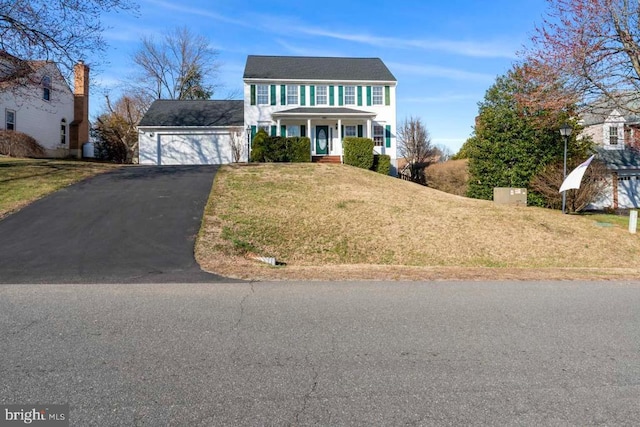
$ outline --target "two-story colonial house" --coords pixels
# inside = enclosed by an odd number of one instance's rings
[[[244,75],[244,120],[253,137],[259,128],[264,128],[271,136],[308,136],[311,141],[310,151],[315,161],[326,157],[341,160],[343,153],[343,139],[350,136],[367,137],[373,139],[376,153],[390,155],[393,167],[397,167],[396,144],[396,92],[397,80],[382,61],[378,58],[301,57],[293,56],[264,56],[250,55],[247,59]]]
[[[81,156],[82,146],[89,138],[88,102],[89,80],[89,67],[80,61],[74,68],[74,93],[70,88],[56,64],[52,61],[24,60],[0,50],[0,109],[3,119],[0,125],[0,130],[18,131],[31,136],[44,148],[46,157]]]
[[[389,155],[394,169],[397,165],[396,146],[396,79],[379,58],[300,57],[296,56],[251,56],[247,58],[244,74],[244,99],[236,101],[222,100],[156,100],[139,123],[139,163],[144,164],[223,164],[232,162],[232,146],[240,141],[244,144],[241,161],[247,161],[251,142],[259,128],[263,128],[272,136],[305,136],[310,138],[309,154],[314,161],[325,160],[341,161],[343,154],[343,139],[350,136],[369,137],[374,141],[376,153]]]

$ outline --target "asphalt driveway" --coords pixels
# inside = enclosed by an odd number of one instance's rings
[[[217,168],[213,166],[139,167],[123,168],[94,177],[59,191],[0,221],[0,283],[124,283],[213,282],[227,279],[203,272],[195,261],[193,253],[195,240]]]

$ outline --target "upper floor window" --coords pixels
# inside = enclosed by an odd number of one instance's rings
[[[64,118],[61,120],[60,131],[60,144],[63,145],[66,143],[66,131],[67,127],[66,125],[66,121]]]
[[[5,129],[8,130],[15,130],[16,113],[12,110],[6,110],[5,117]]]
[[[384,143],[384,128],[383,126],[378,124],[374,124],[373,129],[373,135],[374,145],[377,146],[382,146]]]
[[[297,105],[298,103],[298,86],[296,85],[288,85],[287,88],[287,104],[290,105]]]
[[[44,76],[42,79],[42,89],[43,91],[42,96],[43,100],[48,101],[50,101],[51,89],[51,80],[49,76]]]
[[[257,104],[262,105],[268,105],[269,103],[269,86],[267,85],[257,85]]]
[[[317,86],[316,89],[316,104],[319,105],[326,105],[328,104],[327,91],[327,86]]]
[[[617,145],[618,143],[618,127],[616,126],[613,126],[609,127],[609,144],[612,145]]]
[[[356,90],[355,86],[345,86],[344,89],[344,104],[347,105],[355,105],[356,103]]]
[[[372,89],[372,104],[375,105],[383,105],[384,101],[383,92],[383,87],[381,86],[373,86]]]

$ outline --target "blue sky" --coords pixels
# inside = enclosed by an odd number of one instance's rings
[[[192,32],[206,36],[219,53],[220,69],[218,80],[222,87],[214,97],[226,98],[231,93],[241,94],[244,65],[248,54],[270,55],[381,57],[398,80],[398,121],[410,116],[421,118],[430,132],[434,143],[448,146],[454,154],[471,134],[478,103],[497,77],[508,70],[542,18],[546,8],[546,0],[499,0],[399,1],[361,0],[339,1],[332,0],[295,2],[282,0],[260,1],[236,0],[191,1],[139,0],[140,9],[136,16],[121,14],[106,15],[104,20],[109,29],[105,34],[108,65],[95,69],[93,76],[99,84],[91,93],[91,115],[96,115],[104,105],[104,90],[110,91],[112,97],[119,95],[122,83],[130,76],[133,65],[131,55],[139,47],[141,36],[161,37],[164,32],[179,26],[187,26]]]

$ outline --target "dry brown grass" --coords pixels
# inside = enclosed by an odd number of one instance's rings
[[[638,277],[639,240],[621,227],[597,227],[593,219],[536,208],[498,206],[490,202],[459,197],[375,173],[341,165],[301,164],[266,164],[255,166],[228,166],[221,169],[216,177],[196,248],[196,257],[204,269],[233,277],[260,279],[483,279],[530,278],[566,279],[575,278],[623,278]],[[287,265],[274,268],[253,260],[253,254],[274,257]]]
[[[427,181],[427,185],[432,188],[448,193],[462,196],[466,195],[468,184],[469,176],[467,159],[461,159],[459,160],[451,160],[441,163],[436,163],[429,166],[425,170]]]

